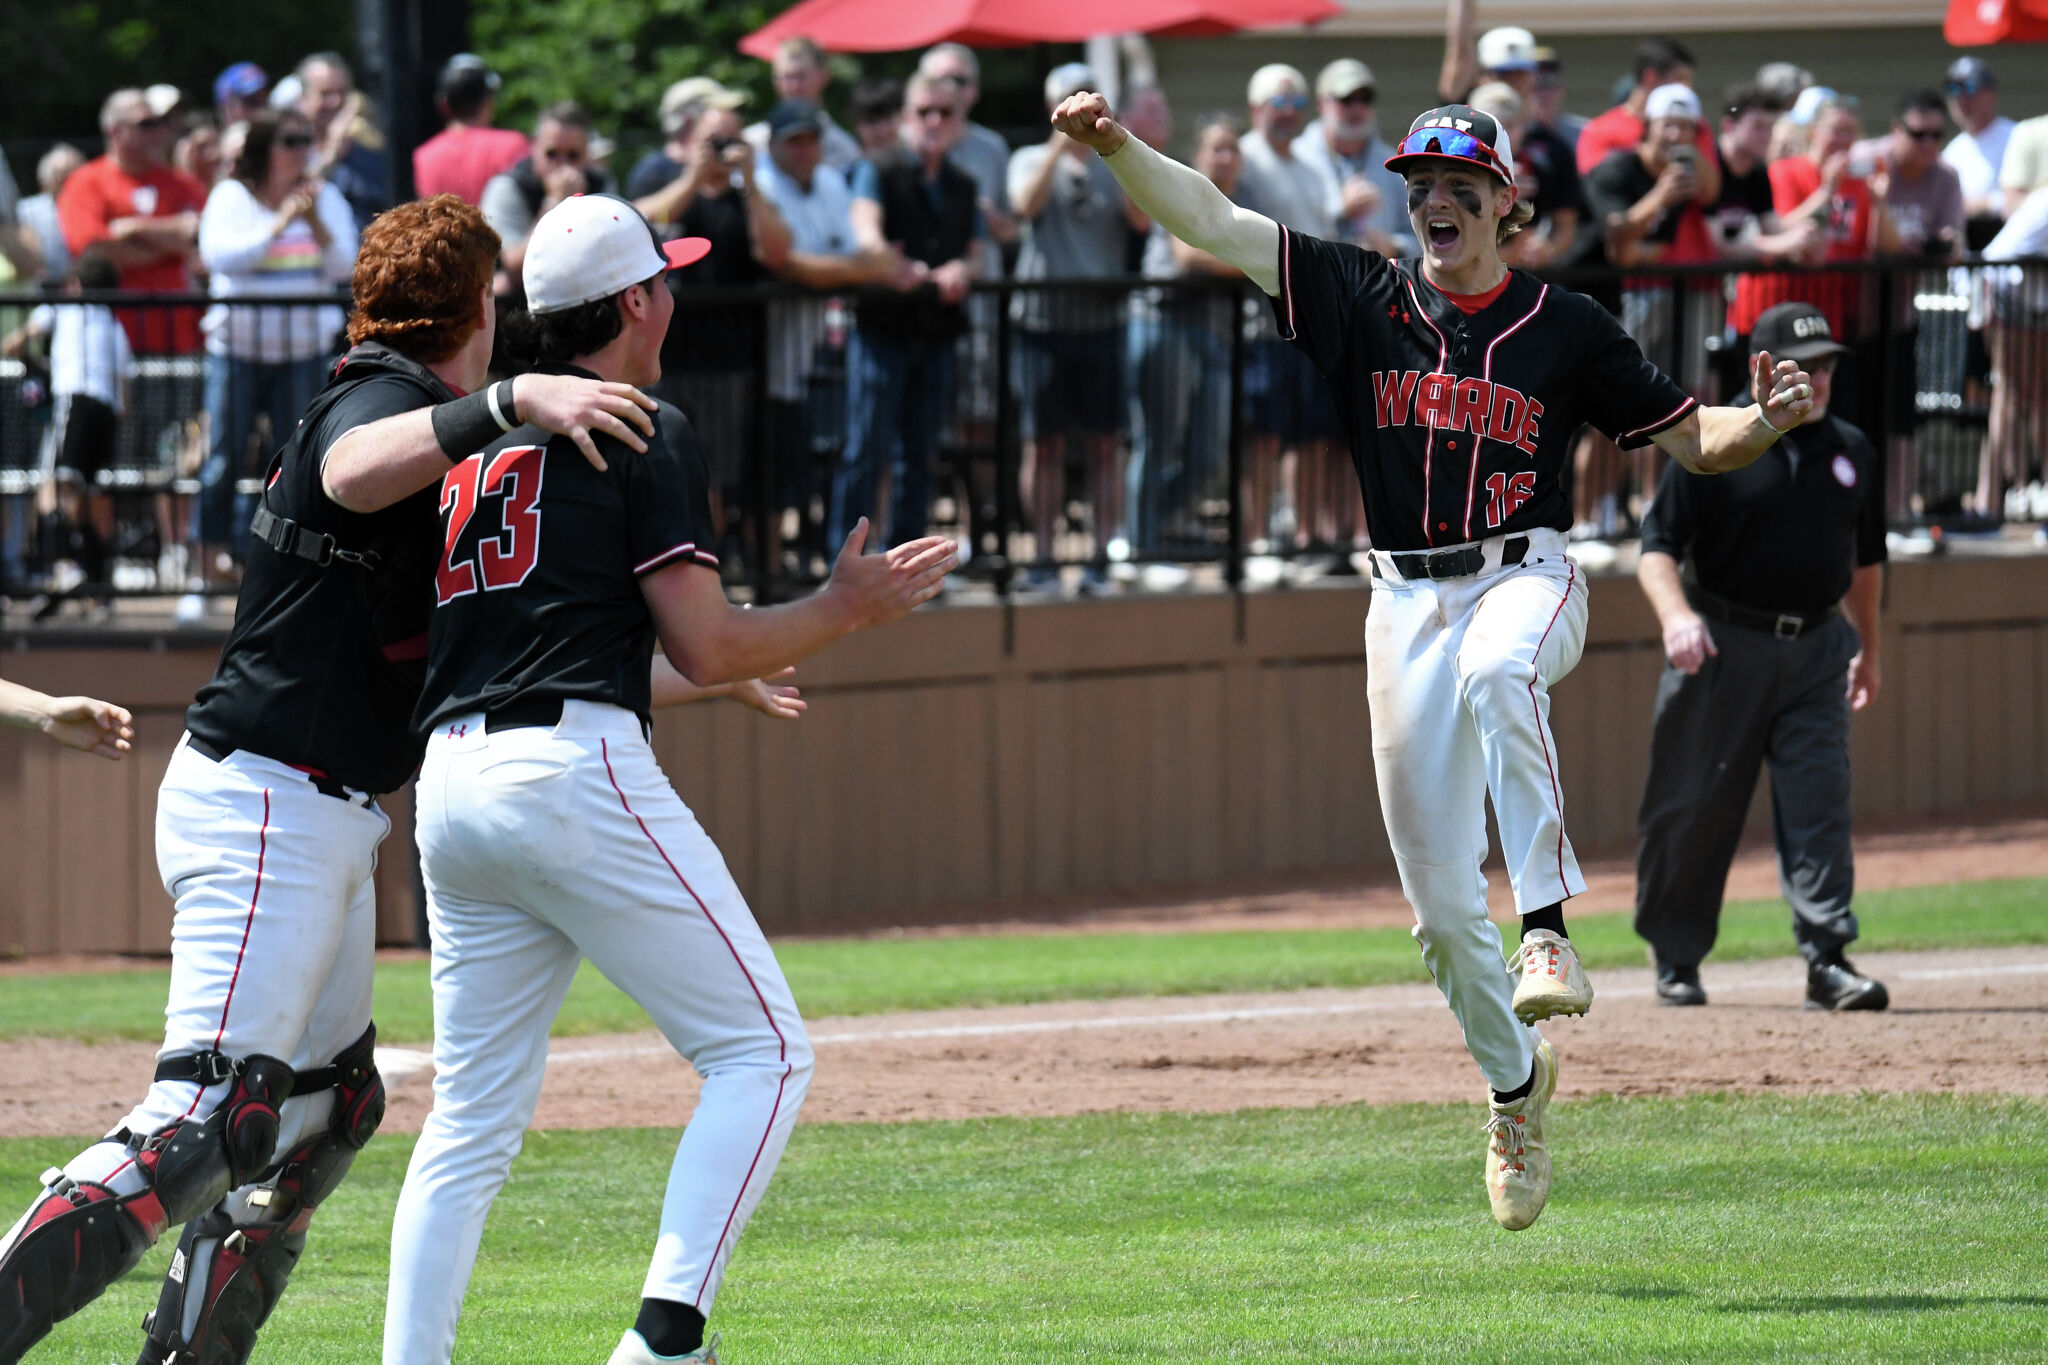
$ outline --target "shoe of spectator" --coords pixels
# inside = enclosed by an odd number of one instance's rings
[[[1348,577],[1355,578],[1360,576],[1360,572],[1349,552],[1338,554],[1325,572],[1325,576],[1334,577]]]
[[[1888,991],[1882,983],[1859,973],[1843,954],[1837,951],[1809,963],[1805,1008],[1834,1011],[1880,1011],[1888,1006]]]
[[[1659,963],[1656,986],[1656,993],[1660,1004],[1671,1006],[1704,1006],[1707,1002],[1707,996],[1700,982],[1697,964]]]
[[[1059,591],[1061,586],[1058,571],[1054,567],[1040,564],[1029,567],[1020,580],[1015,581],[1016,590],[1029,593],[1054,593]]]
[[[1090,563],[1083,568],[1078,590],[1083,595],[1097,595],[1108,591],[1110,584],[1105,566],[1099,563]]]

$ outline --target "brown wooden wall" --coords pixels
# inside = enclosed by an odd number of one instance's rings
[[[672,781],[715,836],[765,924],[783,930],[971,917],[999,903],[1110,890],[1365,866],[1387,860],[1371,773],[1361,636],[1366,589],[1332,587],[1273,592],[928,609],[894,629],[852,638],[804,668],[799,679],[814,705],[801,722],[775,723],[726,702],[688,707],[660,717],[655,744]],[[155,647],[31,647],[23,637],[0,655],[0,673],[51,692],[97,692],[137,710],[138,753],[120,766],[58,750],[36,737],[0,731],[0,953],[166,950],[170,908],[153,870],[153,796],[191,694],[209,671],[218,642],[184,637]],[[2048,558],[1909,562],[1893,566],[1887,595],[1883,696],[1855,722],[1855,772],[1859,813],[1906,815],[2048,799]],[[1570,833],[1585,850],[1626,846],[1643,780],[1650,706],[1662,658],[1654,619],[1630,578],[1596,578],[1585,659],[1553,695]],[[389,803],[400,829],[383,851],[382,928],[387,941],[409,942],[416,922],[404,797]]]

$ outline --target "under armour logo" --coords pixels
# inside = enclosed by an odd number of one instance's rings
[[[448,736],[452,738],[466,737],[467,725],[464,723],[459,725],[452,725],[449,727]]]
[[[1387,314],[1390,320],[1396,319],[1405,324],[1410,323],[1411,315],[1397,304],[1390,304]]]

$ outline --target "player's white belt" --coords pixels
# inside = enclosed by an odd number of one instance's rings
[[[1540,528],[1531,532],[1491,537],[1478,541],[1421,552],[1371,551],[1371,557],[1376,577],[1405,582],[1464,578],[1526,563],[1530,556],[1563,556],[1564,538],[1561,532]]]

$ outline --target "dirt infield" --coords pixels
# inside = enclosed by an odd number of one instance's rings
[[[1091,1002],[811,1021],[818,1063],[805,1121],[870,1121],[1071,1114],[1109,1110],[1211,1112],[1253,1107],[1480,1099],[1481,1084],[1450,1015],[1431,985]],[[2048,1094],[2048,950],[2034,949],[1867,955],[1859,964],[1889,982],[1895,1006],[1885,1014],[1833,1015],[1801,1010],[1802,969],[1795,959],[1708,968],[1712,1005],[1679,1011],[1656,1005],[1646,968],[1598,973],[1599,998],[1587,1019],[1555,1022],[1545,1030],[1560,1051],[1562,1095],[1764,1091],[1791,1093],[1913,1091]],[[680,1126],[696,1101],[697,1079],[656,1034],[558,1040],[552,1053],[536,1123],[543,1127]],[[64,1136],[104,1131],[147,1084],[155,1050],[148,1044],[87,1045],[46,1041],[0,1045],[0,1062],[11,1074],[92,1077],[91,1083],[0,1098],[0,1134]],[[425,1054],[395,1049],[382,1054],[394,1091],[387,1131],[417,1131],[430,1101]]]

